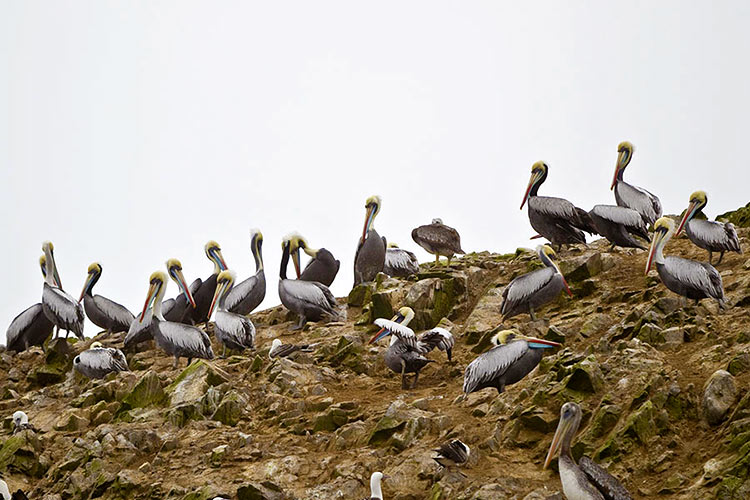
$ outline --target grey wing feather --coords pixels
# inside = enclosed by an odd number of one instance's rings
[[[444,225],[439,225],[432,224],[428,225],[424,225],[414,229],[413,235],[429,244],[431,247],[446,247],[457,253],[462,253],[460,242],[460,236],[455,229]]]
[[[636,210],[640,214],[651,223],[660,217],[662,213],[661,203],[657,197],[645,189],[634,186],[625,182],[618,182],[616,189],[619,198],[618,205],[622,202],[623,206]]]
[[[43,301],[50,309],[54,314],[68,324],[72,324],[83,321],[84,317],[82,305],[65,292],[57,288],[45,285],[43,293]]]
[[[386,251],[386,259],[385,261],[384,272],[389,275],[402,273],[413,274],[419,272],[419,264],[415,255],[409,251],[397,248],[388,248]]]
[[[718,222],[701,220],[691,220],[689,223],[689,229],[693,236],[713,247],[722,248],[735,251],[740,251],[739,239],[734,225],[730,223],[724,224]]]
[[[16,341],[23,331],[27,329],[39,314],[43,314],[42,304],[38,303],[28,308],[15,317],[9,326],[6,333],[6,346],[11,346]]]
[[[189,292],[190,290],[191,294],[195,294],[201,286],[203,282],[201,278],[198,278],[193,281],[189,287]]]
[[[251,321],[243,316],[223,311],[217,311],[215,321],[218,328],[233,338],[236,343],[250,348],[254,346],[255,334],[255,327]]]
[[[511,281],[505,289],[503,295],[505,301],[502,308],[504,312],[511,309],[517,304],[525,301],[549,283],[554,278],[556,271],[552,268],[547,268],[536,270],[518,277]]]
[[[469,364],[465,370],[463,390],[467,394],[473,391],[476,387],[501,375],[516,361],[520,358],[527,352],[529,348],[527,343],[523,341],[516,341],[505,345],[497,346],[482,354]]]
[[[607,205],[595,205],[592,210],[593,213],[602,218],[621,225],[628,227],[646,230],[646,226],[640,214],[634,210],[626,207]]]
[[[128,370],[127,362],[122,352],[116,349],[110,348],[96,348],[84,351],[79,355],[81,363],[94,370],[101,371],[124,371]]]
[[[568,219],[573,219],[577,217],[577,211],[575,205],[567,200],[561,198],[540,196],[537,196],[533,198],[534,209],[546,215],[559,218]]]
[[[451,332],[443,328],[437,327],[418,335],[418,349],[424,354],[429,353],[432,349],[436,348],[447,353],[449,361],[451,360],[452,354],[452,349],[455,344],[455,339]]]
[[[134,315],[125,307],[111,300],[99,295],[94,295],[93,299],[97,307],[107,316],[114,319],[119,323],[126,325],[131,324],[134,319]]]
[[[623,487],[621,483],[604,469],[589,458],[585,456],[579,460],[579,467],[592,483],[602,494],[608,500],[633,500],[628,491]]]
[[[303,301],[316,305],[325,309],[330,309],[335,308],[337,304],[335,299],[330,291],[326,286],[316,282],[309,282],[298,280],[284,280],[284,285],[288,293]]]
[[[258,277],[254,275],[247,279],[232,288],[225,298],[224,306],[227,310],[231,310],[246,298],[258,283]]]
[[[417,338],[413,330],[399,323],[383,318],[379,318],[374,321],[376,325],[389,331],[400,339],[404,344],[413,349],[417,349]]]
[[[213,358],[213,353],[208,335],[198,328],[173,322],[161,321],[159,324],[159,329],[162,336],[179,351],[199,354],[203,357],[210,359]]]
[[[677,257],[666,257],[665,263],[670,273],[678,280],[683,283],[686,283],[696,288],[709,291],[710,295],[717,298],[723,299],[724,295],[722,279],[717,270],[709,264],[694,261]]]

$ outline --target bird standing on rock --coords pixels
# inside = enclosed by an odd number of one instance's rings
[[[433,458],[439,465],[447,470],[465,465],[468,461],[470,456],[470,448],[460,440],[456,439],[441,445],[438,449],[434,450],[439,455]],[[464,474],[459,471],[460,475],[465,476]]]
[[[222,357],[226,357],[226,348],[234,350],[254,349],[256,330],[251,320],[245,316],[227,311],[225,303],[226,297],[234,284],[234,273],[228,269],[219,273],[217,280],[217,287],[208,312],[208,318],[210,319],[214,310],[218,304],[215,317],[215,336],[223,345]]]
[[[660,199],[645,189],[630,184],[624,181],[623,176],[625,169],[631,161],[635,147],[629,141],[623,141],[618,146],[618,157],[614,177],[611,186],[614,191],[616,202],[618,206],[626,207],[634,210],[639,213],[647,225],[653,224],[662,214],[662,208]]]
[[[386,257],[383,272],[392,277],[406,277],[419,272],[419,263],[415,254],[407,250],[399,248],[395,243],[389,241],[386,251]]]
[[[359,284],[373,281],[379,272],[382,272],[384,267],[387,243],[385,237],[381,238],[374,227],[374,220],[380,210],[381,204],[381,198],[376,195],[369,197],[366,201],[366,216],[362,235],[359,240],[357,249],[355,254],[354,271],[354,286]]]
[[[104,348],[100,342],[93,342],[88,350],[82,352],[74,358],[73,363],[74,369],[86,377],[100,379],[113,372],[130,371],[125,356],[119,349],[113,348]]]
[[[43,287],[42,304],[44,313],[51,322],[60,329],[66,330],[66,339],[71,329],[79,339],[83,339],[84,321],[84,313],[83,306],[71,296],[63,290],[54,257],[54,245],[48,241],[43,243],[42,248],[45,255],[46,263],[45,283]]]
[[[696,191],[691,195],[689,204],[675,234],[679,235],[684,226],[689,239],[697,246],[709,252],[709,264],[711,264],[713,251],[721,253],[716,265],[720,264],[726,251],[742,253],[737,232],[733,224],[706,220],[694,219],[698,214],[702,214],[702,210],[707,204],[707,194],[703,191]]]
[[[415,242],[428,252],[435,255],[435,263],[437,264],[441,255],[447,257],[447,264],[450,265],[450,261],[454,254],[465,254],[461,247],[460,236],[456,229],[446,225],[438,218],[434,218],[431,224],[417,227],[412,232],[412,237]]]
[[[296,278],[305,281],[315,281],[330,287],[334,280],[338,272],[340,265],[340,261],[336,259],[330,251],[324,248],[316,249],[310,247],[306,239],[300,235],[296,235],[292,240],[292,246],[290,252],[299,254],[301,248],[311,259],[300,274]]]
[[[647,247],[633,236],[638,236],[649,242],[650,240],[646,224],[638,212],[625,207],[606,205],[595,205],[589,213],[599,234],[605,237],[611,244],[611,251],[617,246],[628,248],[636,248],[647,250]]]
[[[262,252],[263,234],[257,229],[251,229],[251,250],[255,261],[256,271],[255,275],[250,277],[233,287],[226,297],[225,305],[230,312],[243,315],[247,315],[258,307],[265,297],[266,289],[266,284]]]
[[[6,347],[8,351],[21,352],[28,349],[32,346],[40,346],[44,352],[44,344],[51,336],[55,326],[50,320],[44,312],[42,303],[36,303],[25,310],[13,319],[6,332]],[[38,261],[41,267],[42,275],[46,278],[46,258],[43,254]]]
[[[134,319],[134,315],[125,307],[107,298],[100,295],[92,295],[93,288],[100,278],[102,273],[102,266],[97,262],[93,262],[88,268],[87,277],[78,302],[83,301],[84,309],[88,318],[96,325],[110,333],[127,332]]]
[[[373,472],[370,479],[370,496],[362,500],[383,500],[383,496],[381,486],[381,481],[389,478],[389,476],[385,475],[381,472]]]

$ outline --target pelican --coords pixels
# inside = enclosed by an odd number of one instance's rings
[[[480,355],[467,366],[464,376],[463,391],[466,395],[490,387],[495,388],[499,394],[504,392],[506,386],[511,385],[521,380],[538,365],[543,355],[543,349],[557,347],[562,344],[546,340],[524,336],[514,330],[504,330],[493,336],[492,341],[495,346]]]
[[[28,429],[34,429],[32,425],[29,423],[29,419],[26,413],[19,410],[14,412],[12,416],[13,428],[13,434]]]
[[[73,363],[74,369],[86,377],[100,379],[113,372],[130,371],[125,356],[119,349],[113,348],[106,348],[99,342],[93,342],[88,350],[82,352],[74,358]]]
[[[283,305],[289,310],[298,314],[300,319],[299,324],[292,329],[298,330],[304,327],[307,321],[319,321],[325,316],[336,316],[336,300],[326,285],[316,282],[304,281],[285,278],[290,255],[292,240],[296,235],[292,234],[285,237],[282,242],[282,258],[281,262],[278,288],[279,296]],[[296,270],[299,274],[298,251],[291,256]]]
[[[152,309],[152,332],[157,345],[168,354],[174,356],[174,368],[177,368],[180,356],[188,358],[188,366],[194,358],[213,359],[214,355],[208,335],[196,327],[179,323],[165,321],[161,311],[161,304],[166,290],[167,280],[166,274],[160,270],[152,273],[149,279],[150,284],[147,297],[140,318],[142,322],[150,305]]]
[[[225,299],[225,304],[228,311],[242,315],[246,315],[256,309],[265,298],[266,284],[262,254],[262,250],[263,236],[259,229],[251,229],[251,250],[255,261],[256,271],[255,275],[248,278],[235,286],[230,290]]]
[[[373,281],[375,277],[378,273],[383,271],[387,244],[385,237],[381,238],[373,226],[374,220],[380,210],[381,204],[381,198],[376,195],[369,197],[366,201],[366,215],[363,233],[359,241],[355,255],[354,274],[354,284],[355,286],[361,283]]]
[[[191,284],[190,289],[195,301],[195,307],[191,310],[186,310],[186,319],[180,322],[185,323],[198,324],[208,322],[208,310],[216,289],[216,282],[218,274],[222,271],[227,269],[226,263],[222,255],[220,245],[216,242],[212,240],[207,242],[204,248],[206,256],[214,265],[213,273],[203,282],[199,277]]]
[[[689,299],[693,299],[697,302],[704,298],[714,298],[721,308],[725,307],[722,278],[716,269],[710,264],[672,256],[664,257],[663,248],[675,232],[675,224],[673,220],[667,217],[661,217],[654,225],[654,234],[645,271],[647,275],[655,261],[660,279],[668,289]]]
[[[254,349],[254,345],[256,330],[251,320],[244,316],[227,311],[225,303],[226,296],[233,286],[235,276],[233,271],[227,270],[220,272],[217,278],[217,287],[208,312],[208,318],[210,319],[214,310],[217,306],[215,322],[215,336],[223,344],[223,353],[221,357],[225,357],[227,347],[232,350]]]
[[[633,237],[638,236],[650,242],[650,240],[646,224],[638,212],[626,207],[607,205],[596,205],[589,213],[596,229],[598,233],[606,238],[611,244],[612,251],[617,246],[628,248],[638,248],[646,250],[646,246]]]
[[[382,328],[370,339],[369,344],[376,342],[389,335],[393,335],[389,346],[386,350],[384,356],[386,366],[394,372],[401,374],[402,384],[402,389],[413,389],[416,385],[421,369],[433,361],[423,356],[436,348],[446,352],[448,360],[452,359],[452,349],[455,343],[454,338],[450,332],[442,328],[436,328],[422,333],[419,337],[415,336],[414,331],[407,326],[414,317],[414,311],[408,307],[402,307],[391,320],[380,318],[375,320],[375,324]],[[415,373],[412,384],[407,387],[406,380],[406,373]]]
[[[548,165],[540,160],[532,165],[531,177],[522,202],[521,209],[528,201],[528,214],[531,225],[541,236],[547,239],[553,244],[560,246],[564,244],[586,243],[584,231],[593,234],[597,233],[593,221],[586,211],[575,206],[570,202],[561,198],[538,196],[537,192],[542,183],[546,180],[548,173]]]
[[[290,252],[299,254],[299,249],[302,249],[311,259],[302,272],[296,278],[304,281],[315,281],[330,287],[338,272],[340,265],[340,261],[334,258],[333,254],[325,248],[315,249],[310,248],[305,238],[296,234],[292,241],[292,245]]]
[[[719,265],[726,250],[742,254],[738,237],[735,227],[732,223],[724,223],[697,219],[693,218],[700,213],[707,204],[707,194],[703,191],[696,191],[691,195],[689,204],[675,235],[679,235],[684,226],[689,238],[695,245],[709,251],[709,264],[712,262],[712,252],[721,252],[717,265]]]
[[[194,280],[190,287],[186,287],[183,273],[182,263],[176,258],[170,258],[165,263],[168,275],[177,283],[179,292],[175,298],[168,299],[162,302],[162,314],[167,321],[190,324],[194,321],[192,316],[196,306],[195,300],[192,295],[200,288],[202,281],[200,278]]]
[[[624,171],[630,162],[634,151],[634,147],[629,141],[623,141],[618,146],[618,157],[613,180],[611,186],[614,191],[617,205],[635,210],[639,213],[647,225],[653,224],[656,220],[662,216],[662,207],[659,199],[654,195],[645,189],[629,184],[623,180]]]
[[[42,246],[46,261],[46,272],[42,298],[42,304],[44,313],[51,322],[60,329],[66,330],[66,339],[71,329],[79,339],[83,339],[84,317],[83,306],[71,296],[62,290],[61,283],[54,259],[54,248],[51,242],[47,241]]]
[[[30,347],[36,345],[40,346],[44,351],[44,344],[48,338],[52,335],[54,325],[47,317],[44,313],[42,303],[36,303],[25,310],[13,319],[6,332],[6,348],[10,351],[20,352],[26,350]],[[43,254],[39,259],[39,263],[42,271],[42,275],[46,278],[46,258]]]
[[[134,319],[134,315],[127,309],[123,306],[100,295],[92,295],[93,288],[100,278],[102,273],[102,267],[99,263],[95,262],[88,267],[88,274],[78,302],[83,301],[84,309],[88,318],[96,325],[110,333],[124,332],[128,330],[130,325]]]
[[[317,344],[307,344],[301,345],[287,344],[283,344],[281,340],[276,337],[273,341],[268,355],[270,359],[285,357],[287,357],[296,352],[313,352]]]
[[[503,302],[501,306],[501,311],[504,320],[523,313],[528,312],[532,320],[536,321],[535,309],[544,305],[556,299],[563,289],[571,296],[573,295],[567,283],[556,262],[557,258],[553,249],[547,245],[537,246],[537,254],[546,267],[542,269],[536,270],[513,279],[503,291]]]
[[[413,252],[399,248],[394,242],[389,242],[386,250],[386,254],[383,272],[388,275],[394,277],[406,277],[419,272],[419,263],[417,258]]]
[[[446,257],[450,266],[450,261],[454,254],[464,254],[465,252],[461,249],[460,236],[457,231],[453,228],[444,224],[440,218],[436,218],[428,225],[423,225],[416,228],[412,231],[412,239],[420,246],[428,252],[435,255],[435,263],[437,264],[441,255]]]
[[[373,472],[370,479],[370,496],[363,500],[383,500],[383,496],[381,486],[381,481],[389,478],[389,476],[385,475],[381,472]]]
[[[2,479],[0,479],[0,497],[2,497],[2,500],[28,500],[28,498],[24,492],[19,489],[11,495],[9,488],[6,482]]]
[[[433,457],[433,460],[439,464],[442,468],[448,469],[464,465],[468,462],[470,455],[470,448],[460,440],[456,439],[441,445],[438,449],[434,450],[438,455],[437,457]]]
[[[607,471],[587,457],[582,457],[578,466],[571,455],[571,442],[579,427],[582,415],[579,405],[573,402],[567,402],[562,406],[560,420],[544,464],[544,469],[548,467],[555,453],[559,450],[560,458],[558,463],[563,492],[568,500],[631,500],[632,498],[628,492],[617,479],[610,475]]]

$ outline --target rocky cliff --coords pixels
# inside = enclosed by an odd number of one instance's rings
[[[386,499],[559,499],[560,482],[555,470],[541,470],[564,401],[580,402],[585,416],[573,453],[591,455],[626,485],[636,498],[750,498],[750,257],[727,253],[720,267],[730,308],[721,312],[713,302],[687,303],[664,288],[654,272],[644,277],[646,251],[609,250],[605,241],[561,252],[562,267],[574,293],[539,311],[539,320],[531,323],[525,314],[501,326],[563,343],[563,347],[548,354],[532,374],[500,395],[490,389],[460,399],[464,367],[488,346],[491,335],[501,327],[499,312],[503,287],[514,277],[540,265],[533,252],[522,250],[506,255],[475,253],[456,260],[450,268],[424,263],[418,276],[403,281],[380,276],[376,284],[358,287],[340,302],[347,316],[338,323],[308,325],[303,332],[290,332],[293,319],[280,307],[250,315],[258,328],[258,351],[172,369],[172,360],[149,344],[127,355],[132,371],[92,382],[71,371],[72,357],[92,342],[54,341],[47,349],[0,356],[0,413],[5,416],[0,457],[0,468],[9,484],[41,499],[210,499],[218,495],[235,499],[354,499],[367,497],[370,472],[380,470],[392,476],[382,485]],[[452,362],[436,351],[414,390],[401,390],[399,378],[383,365],[384,345],[367,346],[374,317],[390,317],[401,304],[416,310],[415,331],[441,323],[458,338]],[[439,470],[432,460],[434,447],[451,438],[460,438],[473,449],[465,478]],[[289,342],[318,342],[317,352],[271,362],[266,355],[272,338]],[[680,237],[668,244],[667,253],[705,261],[706,253]],[[10,415],[19,408],[27,412],[35,429],[12,434]],[[750,248],[750,229],[739,229],[743,248]],[[97,339],[108,345],[121,346],[119,337]]]

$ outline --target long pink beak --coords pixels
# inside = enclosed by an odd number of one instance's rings
[[[686,210],[684,215],[681,221],[675,234],[675,236],[678,236],[682,230],[687,221],[689,220],[693,213],[697,204],[693,202],[691,202]]]

